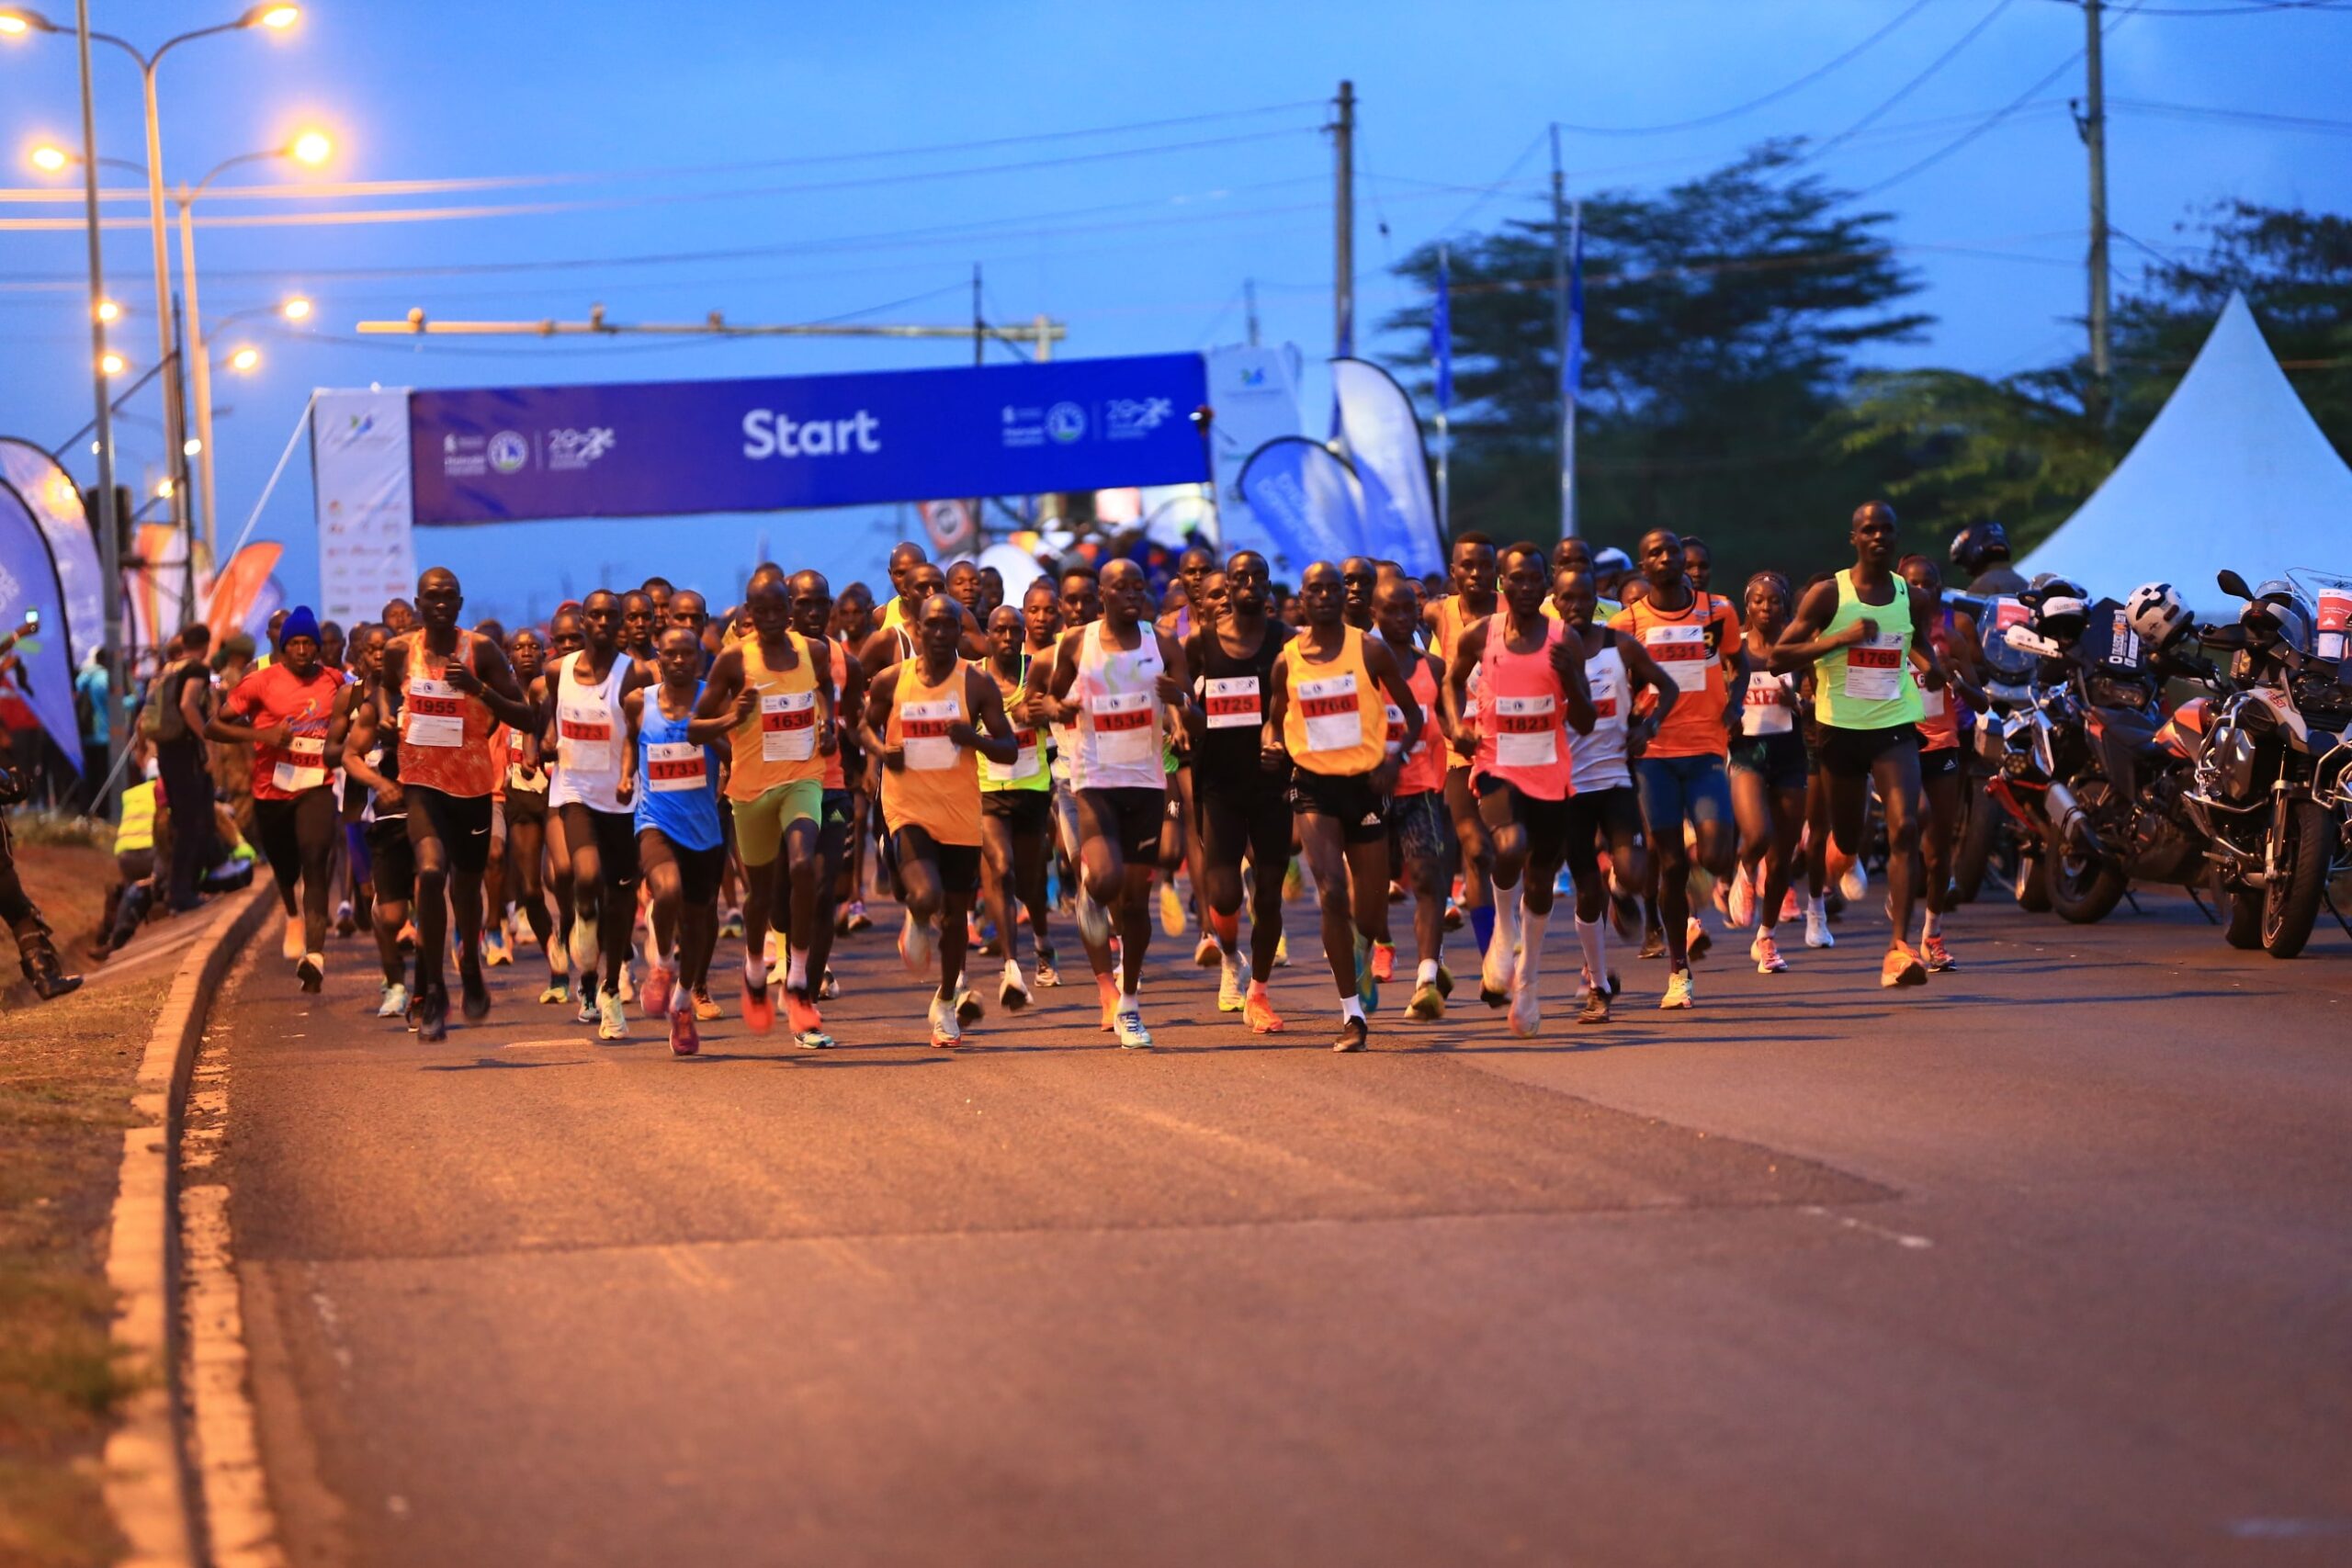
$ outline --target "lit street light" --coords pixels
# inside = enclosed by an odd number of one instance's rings
[[[96,308],[96,317],[100,321],[110,324],[119,320],[121,314],[121,308],[119,303],[111,299],[101,299]]]
[[[231,368],[240,373],[250,373],[258,367],[261,358],[260,352],[250,346],[237,348],[228,358],[227,363]]]
[[[45,144],[35,148],[29,155],[30,161],[35,167],[44,173],[54,174],[62,172],[71,161],[70,156],[55,146]]]
[[[128,363],[119,353],[109,350],[102,355],[99,360],[99,368],[104,375],[110,378],[121,375],[128,367]]]

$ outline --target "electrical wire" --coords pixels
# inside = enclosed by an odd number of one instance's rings
[[[1803,155],[1803,161],[1814,160],[1840,145],[1872,124],[1939,72],[2009,8],[2015,0],[1996,0],[1996,4],[1956,40],[1895,92],[1847,128],[1825,141],[1810,145]]]
[[[2352,120],[2329,119],[2258,111],[2177,104],[2110,96],[2107,101],[2109,108],[2173,118],[2270,126],[2281,129],[2331,134],[2352,132]]]

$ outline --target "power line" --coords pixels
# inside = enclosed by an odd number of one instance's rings
[[[1559,122],[1559,130],[1585,135],[1606,136],[1636,136],[1670,133],[1703,128],[1727,121],[1785,97],[1835,72],[1904,26],[1930,5],[1933,0],[1915,0],[1914,4],[1862,40],[1819,67],[1767,94],[1728,108],[1691,119],[1637,127],[1606,127]]]
[[[2211,107],[2181,105],[2139,99],[2110,97],[2108,105],[2138,113],[2181,119],[2272,126],[2282,129],[2332,134],[2352,133],[2352,120],[2331,119]]]
[[[1939,72],[2009,8],[2015,0],[1996,0],[1996,4],[1954,42],[1888,97],[1840,132],[1807,149],[1804,156],[1806,161],[1815,159],[1865,130]]]

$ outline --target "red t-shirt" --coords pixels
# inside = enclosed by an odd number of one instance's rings
[[[275,663],[247,675],[228,697],[224,708],[226,715],[262,729],[287,723],[293,733],[286,748],[256,742],[251,790],[255,799],[285,800],[329,783],[333,764],[323,754],[334,697],[345,678],[322,665],[306,682],[283,664]]]

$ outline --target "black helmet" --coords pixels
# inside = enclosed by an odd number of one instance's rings
[[[1952,565],[1972,577],[1982,572],[1991,561],[2009,559],[2010,552],[2004,527],[1996,521],[1985,521],[1966,525],[1953,537],[1950,553]]]

